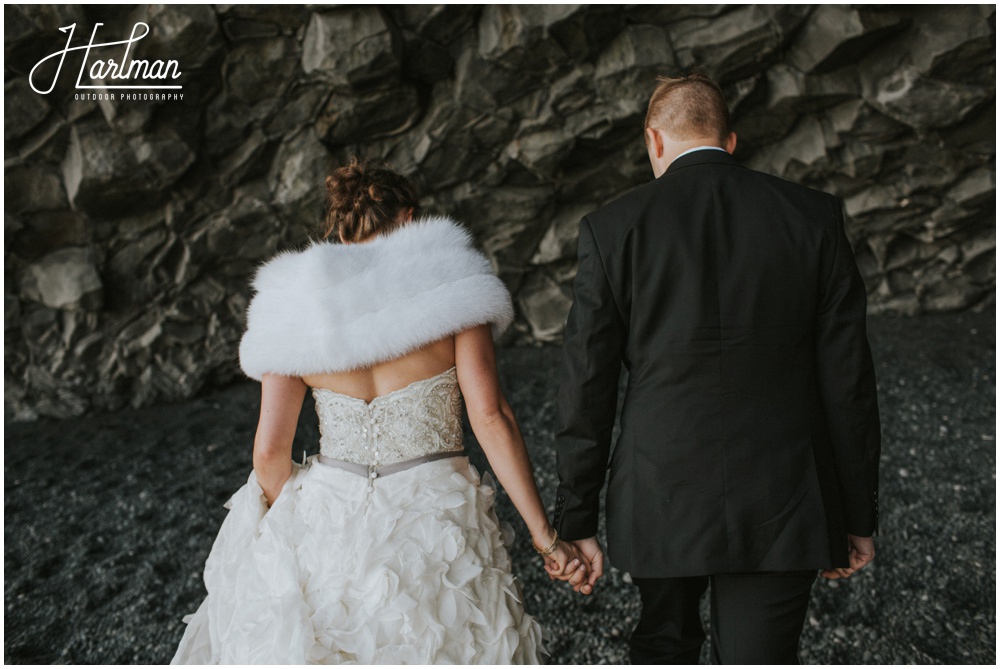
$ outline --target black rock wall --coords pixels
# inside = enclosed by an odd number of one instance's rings
[[[869,290],[870,311],[906,314],[991,306],[995,298],[995,6],[485,6],[295,7],[259,6],[5,6],[5,415],[16,420],[180,399],[240,376],[235,357],[254,267],[279,249],[301,244],[321,216],[324,172],[357,154],[382,158],[419,182],[427,212],[449,213],[469,225],[514,294],[519,315],[512,341],[558,340],[569,307],[576,229],[581,214],[651,178],[640,127],[655,77],[699,69],[719,79],[731,100],[740,160],[753,167],[841,195],[850,217],[849,234]],[[79,99],[73,84],[82,61],[74,51],[50,94],[34,92],[27,77],[37,62],[67,43],[59,28],[76,23],[73,45],[85,45],[98,21],[100,40],[125,39],[140,20],[152,30],[134,49],[133,58],[178,60],[184,99],[159,102]]]

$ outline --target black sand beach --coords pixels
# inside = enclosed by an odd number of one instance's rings
[[[182,632],[181,616],[194,611],[204,594],[200,571],[226,512],[222,505],[248,477],[258,404],[258,386],[247,381],[184,403],[62,421],[5,424],[5,663],[168,663]],[[995,663],[995,326],[993,313],[902,318],[872,317],[869,326],[878,375],[883,435],[880,536],[874,565],[845,582],[816,581],[800,654],[804,663]],[[546,627],[552,663],[626,663],[627,639],[639,611],[638,593],[623,573],[611,568],[596,594],[588,599],[548,580],[511,505],[501,493],[497,512],[518,531],[512,554],[528,607]],[[544,501],[553,503],[555,480],[552,443],[559,350],[548,348],[510,348],[500,353],[502,379],[530,447]],[[310,403],[303,411],[294,453],[317,451],[316,420]],[[487,463],[470,435],[468,450],[482,472]]]

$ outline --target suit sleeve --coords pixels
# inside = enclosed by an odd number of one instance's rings
[[[614,299],[590,223],[585,217],[580,224],[578,255],[579,265],[573,288],[574,297],[565,332],[562,359],[562,375],[558,398],[559,426],[556,435],[557,467],[560,479],[554,525],[562,538],[572,540],[596,536],[599,512],[599,496],[605,480],[617,403],[618,382],[626,335],[626,329]]]
[[[834,199],[834,224],[823,265],[829,275],[821,294],[817,326],[817,374],[819,388],[848,534],[866,537],[878,531],[878,474],[881,440],[874,367],[866,333],[866,291],[844,230],[843,208],[839,200]]]

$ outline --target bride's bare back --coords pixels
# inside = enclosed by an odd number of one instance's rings
[[[329,373],[303,376],[301,381],[313,388],[322,388],[370,402],[377,397],[399,390],[415,382],[438,375],[455,365],[455,336],[450,336],[425,346],[399,358],[367,368],[345,372]]]

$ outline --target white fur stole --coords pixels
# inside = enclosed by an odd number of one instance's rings
[[[264,373],[294,376],[351,370],[394,359],[434,341],[476,325],[491,323],[496,336],[514,319],[511,298],[504,284],[495,276],[487,258],[474,248],[470,233],[447,217],[430,217],[415,221],[365,243],[347,245],[316,241],[302,251],[282,252],[259,268],[252,285],[256,292],[248,308],[247,329],[239,346],[240,366],[249,377],[260,380]]]

